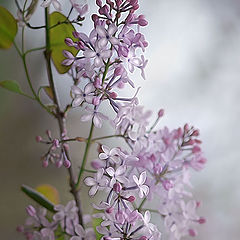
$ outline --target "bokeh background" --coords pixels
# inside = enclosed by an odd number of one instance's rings
[[[161,108],[165,109],[165,116],[158,127],[167,125],[171,128],[181,126],[187,122],[199,128],[203,142],[203,149],[208,160],[206,167],[202,172],[193,175],[195,197],[203,202],[199,213],[207,218],[207,223],[199,228],[199,236],[195,239],[202,240],[214,239],[223,240],[240,240],[240,192],[239,188],[240,178],[240,129],[239,125],[240,113],[240,0],[140,0],[141,10],[149,21],[149,26],[143,30],[149,43],[146,55],[149,61],[146,71],[147,81],[142,80],[137,74],[134,80],[137,86],[142,86],[139,96],[141,104],[156,112]],[[2,240],[24,239],[21,235],[16,233],[15,229],[17,225],[23,223],[26,216],[24,208],[30,202],[24,194],[20,192],[20,185],[24,183],[34,187],[42,183],[50,183],[58,189],[63,203],[71,198],[67,184],[67,174],[64,168],[58,169],[52,167],[41,169],[40,157],[47,148],[34,142],[35,135],[44,135],[45,129],[51,129],[54,135],[58,130],[55,121],[44,112],[38,105],[23,97],[0,89],[0,230]],[[9,50],[0,52],[0,80],[15,80],[19,82],[25,92],[30,93],[27,86],[22,64],[13,47]],[[31,65],[30,72],[35,86],[47,84],[43,54],[35,53],[27,60]],[[88,124],[81,124],[78,111],[74,111],[69,115],[72,120],[68,121],[69,136],[87,136]],[[56,77],[57,84],[63,105],[69,101],[69,88],[71,84],[69,78],[65,75]],[[26,47],[43,46],[44,42],[42,30],[38,32],[27,31]],[[76,161],[81,159],[83,146],[79,143],[71,145],[73,157]],[[43,10],[39,9],[32,18],[32,25],[41,25],[43,21]],[[0,5],[5,6],[16,16],[16,8],[13,0],[0,0]],[[86,22],[82,31],[89,31],[91,24]],[[59,0],[63,5],[64,12],[69,11],[65,5],[67,1]],[[112,131],[105,125],[102,130],[107,134]],[[86,198],[84,200],[84,209],[88,206]],[[94,135],[99,136],[102,131],[96,131]],[[93,0],[89,0],[90,6],[94,5]],[[93,152],[90,158],[94,157]]]

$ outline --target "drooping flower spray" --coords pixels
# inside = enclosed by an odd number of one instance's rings
[[[167,127],[157,129],[157,124],[164,114],[163,108],[159,110],[153,123],[150,120],[152,113],[140,105],[137,97],[139,89],[131,78],[132,73],[136,71],[145,79],[144,70],[148,63],[143,54],[148,44],[140,30],[149,24],[144,16],[138,13],[139,5],[139,0],[96,0],[97,12],[91,15],[92,29],[89,34],[75,30],[74,25],[81,25],[90,20],[85,16],[90,9],[86,2],[74,0],[69,1],[70,10],[67,16],[62,15],[61,1],[49,0],[39,2],[33,0],[30,4],[25,0],[23,5],[16,1],[18,9],[18,23],[21,28],[29,28],[33,30],[45,29],[45,36],[46,46],[25,51],[14,44],[22,59],[28,83],[32,92],[32,96],[21,94],[34,100],[58,121],[59,137],[52,136],[51,131],[47,131],[45,137],[36,136],[37,143],[46,144],[46,151],[41,158],[43,168],[53,163],[57,168],[65,167],[69,174],[69,183],[73,199],[65,205],[55,205],[31,188],[23,185],[22,190],[40,205],[38,209],[30,204],[26,209],[28,217],[24,225],[18,227],[18,231],[23,233],[28,240],[61,240],[65,239],[76,240],[100,240],[156,240],[161,239],[162,234],[159,229],[165,229],[166,239],[173,240],[182,239],[186,236],[197,236],[197,226],[205,222],[205,218],[197,216],[197,210],[200,204],[192,197],[190,176],[193,170],[198,171],[202,170],[206,161],[200,147],[199,130],[187,124],[180,128],[171,130]],[[26,56],[33,51],[43,51],[45,56],[49,87],[40,86],[37,91],[33,88],[26,60]],[[65,91],[72,96],[72,100],[66,107],[60,106],[57,92],[52,72],[53,62],[59,74],[68,73],[72,80],[72,88]],[[68,113],[74,107],[82,112],[81,121],[90,123],[89,136],[68,136],[66,125]],[[84,212],[81,207],[81,197],[79,193],[79,187],[82,183],[89,187],[89,197],[93,197],[98,192],[102,192],[101,197],[96,200],[90,213]],[[72,163],[70,156],[70,144],[75,141],[85,143],[85,150],[83,155],[76,165]],[[44,8],[45,14],[45,26],[32,26],[30,22],[31,16],[39,5],[39,9]],[[103,124],[112,129],[113,135],[94,137],[94,128],[101,128]],[[122,138],[123,144],[112,148],[102,143],[103,139]],[[43,104],[39,94],[41,90],[45,91],[51,99],[53,107]],[[53,42],[56,38],[55,33],[61,33],[61,26],[68,26],[58,37],[64,40],[60,48],[55,48]],[[128,88],[135,88],[135,94],[127,98],[121,93]],[[88,159],[88,152],[97,150],[98,159]],[[103,114],[103,109],[108,105],[110,111],[114,113],[113,120],[110,115]],[[151,221],[151,214],[158,216],[155,226]],[[9,89],[9,83],[0,83],[2,87]],[[91,163],[92,169],[86,169],[87,160]],[[56,12],[50,13],[51,6],[55,8]],[[73,169],[79,169],[77,177]],[[95,219],[99,220],[97,225]]]

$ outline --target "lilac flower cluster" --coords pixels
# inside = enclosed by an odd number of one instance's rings
[[[28,240],[54,240],[59,238],[74,240],[99,240],[97,233],[101,234],[101,240],[159,240],[162,234],[154,224],[150,222],[152,214],[157,214],[161,220],[169,240],[179,240],[186,236],[197,236],[197,225],[205,222],[205,218],[197,216],[197,210],[200,203],[194,199],[190,190],[192,186],[190,180],[192,170],[198,171],[202,170],[206,162],[200,147],[199,131],[187,124],[182,128],[170,130],[166,127],[155,131],[155,127],[164,114],[162,108],[158,113],[156,120],[151,126],[150,121],[151,111],[146,111],[138,102],[137,96],[138,92],[131,98],[125,98],[119,95],[120,90],[129,85],[134,88],[135,84],[131,79],[131,74],[136,70],[140,70],[141,76],[145,79],[144,70],[147,64],[143,54],[148,44],[140,30],[148,24],[143,15],[137,15],[136,11],[139,7],[138,0],[95,0],[98,7],[98,13],[92,15],[93,29],[90,34],[74,31],[73,36],[64,40],[67,46],[77,49],[78,53],[74,56],[70,51],[64,50],[62,54],[66,57],[61,64],[70,67],[69,73],[74,81],[70,91],[72,99],[71,107],[84,107],[85,113],[80,119],[85,122],[89,121],[100,129],[105,121],[110,119],[101,112],[101,108],[107,101],[115,113],[114,119],[110,121],[116,136],[120,137],[125,141],[127,148],[121,147],[112,148],[100,143],[98,158],[91,162],[93,176],[87,176],[83,181],[89,188],[89,196],[93,197],[99,191],[103,192],[101,201],[93,206],[98,212],[84,218],[83,225],[79,223],[78,208],[75,201],[70,201],[66,206],[58,205],[54,207],[55,213],[50,217],[46,217],[46,210],[42,209],[38,211],[32,206],[27,207],[28,218],[24,226],[18,227],[19,231],[24,233]],[[48,141],[37,136],[37,141],[50,145],[47,152],[43,157],[43,166],[47,167],[51,161],[58,167],[64,166],[68,168],[72,166],[67,155],[68,145],[68,138],[64,132],[60,139],[52,138],[50,131],[47,131]],[[70,0],[72,7],[76,9],[81,18],[88,9],[87,5]],[[47,7],[52,3],[57,10],[61,10],[61,4],[56,0],[48,0],[43,2],[42,6]],[[90,224],[94,218],[101,220],[95,231]],[[87,149],[91,140],[89,136],[87,142]],[[79,171],[84,171],[83,166]],[[78,182],[72,184],[78,186]]]
[[[178,240],[187,235],[193,236],[197,235],[196,226],[205,222],[204,218],[198,216],[196,211],[200,203],[192,199],[192,194],[187,188],[191,187],[190,177],[191,169],[198,171],[202,169],[206,161],[202,154],[200,146],[201,142],[198,138],[199,131],[185,124],[184,128],[180,128],[170,131],[167,127],[157,131],[152,131],[147,129],[150,112],[144,112],[143,108],[134,104],[123,106],[115,121],[117,131],[121,133],[130,148],[130,152],[119,148],[115,148],[111,149],[102,144],[102,150],[97,160],[92,161],[92,166],[98,171],[93,178],[89,177],[85,178],[85,184],[91,187],[89,191],[90,196],[94,195],[99,190],[107,192],[107,196],[99,205],[95,205],[95,209],[104,210],[103,213],[96,215],[102,217],[103,221],[101,225],[98,229],[100,233],[106,234],[105,237],[110,236],[115,237],[110,239],[160,239],[160,234],[155,226],[149,223],[150,217],[150,211],[158,212],[163,220],[163,223],[169,235],[169,239],[174,239]],[[151,202],[152,209],[143,208],[143,205],[149,206],[148,202]],[[158,120],[162,115],[162,109],[159,113]],[[124,115],[125,110],[129,113]],[[112,229],[107,234],[107,230]]]
[[[87,103],[87,115],[82,117],[82,121],[93,120],[96,127],[101,128],[103,120],[108,118],[98,111],[103,102],[108,101],[115,112],[118,113],[122,102],[129,102],[133,99],[118,97],[117,90],[123,88],[127,83],[134,87],[134,82],[130,79],[129,74],[133,73],[136,69],[140,69],[143,78],[145,78],[144,69],[147,63],[142,54],[147,46],[144,36],[140,31],[140,27],[146,26],[147,22],[143,15],[136,15],[135,12],[138,8],[138,1],[106,1],[105,5],[100,0],[95,2],[99,8],[98,13],[91,16],[94,23],[94,29],[87,35],[81,32],[73,32],[74,40],[68,37],[65,42],[68,46],[73,47],[79,51],[76,57],[71,52],[67,51],[62,52],[66,58],[63,62],[63,64],[72,68],[70,72],[74,80],[74,85],[71,90],[71,95],[73,99],[72,106],[77,107]],[[80,83],[85,87],[82,89],[78,86]]]
[[[43,143],[51,146],[49,147],[48,151],[41,157],[43,167],[46,167],[51,163],[55,164],[56,167],[59,168],[63,165],[67,168],[71,167],[71,163],[68,158],[66,151],[69,147],[67,143],[64,141],[68,139],[65,134],[63,134],[61,139],[60,140],[56,138],[52,138],[52,135],[50,130],[47,130],[46,132],[48,139],[49,140],[42,140],[44,139],[40,136],[37,136],[36,139],[37,142]]]
[[[54,209],[55,209],[56,213],[50,217],[47,214],[47,210],[44,208],[35,209],[31,204],[26,209],[28,216],[24,225],[16,227],[18,231],[24,234],[27,240],[47,240],[64,239],[63,236],[68,236],[70,240],[80,240],[84,239],[95,240],[96,236],[94,230],[91,225],[92,220],[90,215],[84,215],[84,225],[89,227],[84,229],[78,222],[77,208],[75,203],[72,199],[66,206],[60,205],[56,205]]]

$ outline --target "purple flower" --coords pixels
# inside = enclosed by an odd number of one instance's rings
[[[146,175],[146,171],[145,171],[141,173],[139,179],[138,179],[136,175],[133,175],[133,179],[137,186],[138,186],[139,192],[139,197],[142,198],[145,196],[147,196],[149,191],[149,187],[146,185],[144,185],[145,182],[147,177]]]
[[[95,89],[92,83],[88,83],[84,88],[84,91],[81,90],[81,89],[76,86],[72,86],[71,89],[71,93],[74,100],[73,99],[72,106],[75,107],[76,107],[82,104],[84,101],[91,104],[94,96],[93,94],[94,94]]]
[[[119,40],[115,37],[114,36],[114,35],[118,29],[115,24],[110,24],[107,31],[103,26],[98,25],[96,28],[96,30],[99,36],[100,36],[100,40],[98,41],[98,45],[100,49],[106,47],[106,46],[109,41],[112,45],[116,45],[119,44]]]
[[[108,182],[108,181],[104,176],[103,178],[104,170],[103,168],[102,168],[98,170],[94,177],[95,178],[89,177],[85,178],[84,182],[86,185],[91,187],[89,191],[89,195],[92,196],[94,196],[97,192],[99,188],[101,188],[106,187],[106,186]]]
[[[99,67],[103,66],[103,60],[105,60],[111,57],[112,53],[112,51],[111,50],[107,50],[100,48],[97,46],[95,46],[94,50],[89,49],[84,51],[84,53],[83,53],[86,58],[94,58],[94,63],[95,67]]]
[[[105,115],[101,113],[96,111],[97,110],[92,110],[92,109],[88,107],[84,108],[90,113],[84,115],[81,117],[81,121],[85,122],[91,120],[93,120],[94,126],[98,128],[101,128],[102,126],[103,120],[108,120],[108,119]]]

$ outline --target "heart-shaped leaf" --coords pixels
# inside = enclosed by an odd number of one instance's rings
[[[18,27],[17,26],[17,22],[16,20],[8,10],[3,7],[0,6],[0,48],[5,49],[9,48],[11,47],[15,37],[16,36]]]
[[[71,52],[75,57],[78,51],[78,50],[72,47],[67,46],[65,43],[65,39],[68,37],[72,37],[72,32],[76,30],[75,29],[73,25],[67,20],[67,17],[62,14],[58,12],[53,12],[50,16],[50,27],[54,25],[54,27],[50,28],[50,36],[51,56],[54,64],[57,70],[60,74],[63,74],[67,72],[70,68],[70,66],[66,66],[62,65],[62,61],[66,58],[63,55],[63,50],[66,50],[70,52]],[[60,24],[56,26],[55,25],[57,24]]]
[[[20,87],[16,81],[12,81],[8,80],[9,81],[1,81],[0,83],[0,87],[4,88],[12,92],[20,94],[27,97],[31,99],[35,99],[34,98],[28,95],[23,92],[22,91],[20,88]]]
[[[55,204],[59,204],[59,194],[56,188],[48,184],[42,184],[38,186],[37,186],[36,190],[43,195],[49,200],[53,203]]]

